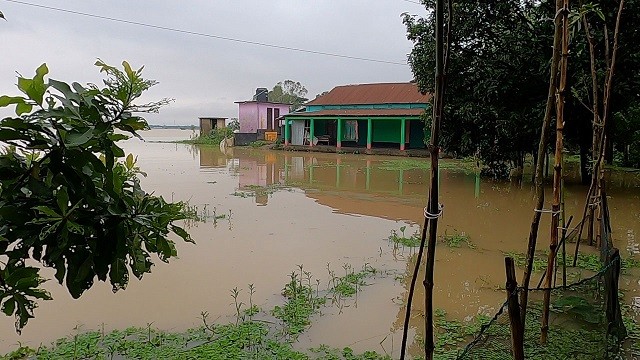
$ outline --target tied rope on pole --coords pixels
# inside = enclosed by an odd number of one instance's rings
[[[424,207],[424,218],[428,220],[433,220],[439,218],[443,215],[444,205],[440,203],[438,205],[438,212],[435,214],[430,213],[428,209],[428,206]]]

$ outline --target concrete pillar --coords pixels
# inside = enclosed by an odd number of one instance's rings
[[[337,148],[341,148],[342,132],[343,123],[341,118],[338,118],[337,121],[337,137],[336,146]]]
[[[314,136],[314,120],[312,117],[310,120],[310,129],[309,140],[309,144],[310,146],[314,146],[313,142]]]
[[[289,120],[285,119],[285,125],[284,142],[285,146],[287,146],[289,145],[290,131],[290,125]]]
[[[369,118],[367,120],[367,149],[371,149],[372,147],[372,120],[373,119]]]
[[[400,146],[400,150],[405,150],[405,145],[406,137],[405,139],[406,131],[406,119],[404,118],[402,119],[401,120],[401,126]]]

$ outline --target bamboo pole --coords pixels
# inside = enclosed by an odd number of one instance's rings
[[[522,320],[520,317],[520,307],[518,303],[517,288],[517,282],[515,272],[515,266],[513,258],[507,256],[505,259],[506,279],[506,285],[508,305],[508,313],[510,321],[512,349],[512,353],[514,357],[514,360],[524,360],[524,336]]]
[[[444,78],[444,0],[437,0],[435,13],[436,17],[436,27],[435,31],[436,47],[435,92],[430,144],[431,170],[431,181],[428,204],[429,232],[425,270],[425,275],[423,283],[425,291],[425,360],[432,360],[434,348],[433,311],[433,298],[435,253],[438,219],[441,209],[439,203],[439,176],[438,167],[440,150],[439,146],[440,126],[442,119],[443,108]]]
[[[609,114],[609,110],[611,91],[613,84],[613,79],[617,57],[618,43],[618,39],[620,28],[620,24],[625,0],[620,0],[616,20],[612,50],[612,55],[607,54],[609,51],[608,36],[605,44],[607,49],[606,54],[606,67],[607,72],[605,78],[605,86],[603,96],[603,109],[602,114],[601,127],[605,128]],[[585,207],[585,214],[588,206],[589,208],[589,226],[588,231],[590,231],[589,239],[592,240],[593,222],[593,218],[594,214],[590,205],[592,198],[597,190],[599,186],[597,179],[592,176],[592,180],[589,191],[587,195]],[[599,143],[593,145],[599,149],[597,160],[594,159],[593,175],[598,173],[602,166],[602,161],[606,147],[606,137],[604,131],[600,131]],[[573,266],[576,266],[577,256],[579,251],[580,241],[580,235],[577,240],[574,256],[574,261]],[[593,71],[594,68],[595,57],[591,56],[592,68],[592,78],[598,75]],[[583,18],[583,23],[587,29],[588,22]],[[587,36],[589,39],[590,33]],[[597,84],[597,80],[594,84]]]
[[[523,328],[526,320],[526,315],[528,296],[528,289],[530,282],[535,253],[541,213],[544,205],[544,188],[543,184],[544,166],[544,160],[546,153],[547,138],[549,134],[552,114],[555,102],[558,64],[560,59],[561,21],[557,15],[554,20],[555,25],[553,49],[547,102],[545,112],[538,149],[536,171],[535,175],[536,205],[532,220],[528,242],[525,271],[524,271],[522,284],[523,288],[520,298],[521,312],[521,317],[523,324]],[[556,8],[560,9],[562,5],[562,0],[556,0]]]
[[[422,230],[421,242],[410,286],[404,322],[400,359],[405,360],[411,308],[415,286],[427,237],[427,232],[429,228],[429,235],[428,256],[426,264],[425,279],[423,283],[425,289],[430,286],[430,291],[425,291],[425,309],[430,308],[425,317],[425,333],[431,336],[424,336],[431,341],[425,341],[425,359],[432,359],[434,347],[433,340],[433,306],[432,302],[433,272],[435,253],[435,241],[437,233],[437,218],[441,213],[441,209],[438,203],[439,177],[438,165],[439,153],[439,140],[440,124],[444,108],[445,76],[449,61],[449,53],[453,20],[453,5],[451,0],[447,0],[448,21],[446,35],[446,49],[443,42],[444,12],[444,0],[437,0],[436,7],[436,59],[435,90],[433,100],[433,119],[431,129],[430,149],[431,165],[431,182],[427,209],[430,216],[425,212],[425,218]],[[430,277],[430,282],[426,281]]]
[[[560,208],[561,198],[561,186],[563,155],[563,138],[565,99],[566,95],[569,48],[569,0],[563,0],[562,8],[558,10],[562,18],[562,55],[560,71],[560,84],[557,92],[556,105],[556,141],[554,171],[553,190],[552,216],[551,223],[551,235],[549,248],[545,288],[544,292],[543,311],[541,330],[541,343],[545,345],[548,335],[548,328],[550,299],[555,260],[556,251],[558,244]]]

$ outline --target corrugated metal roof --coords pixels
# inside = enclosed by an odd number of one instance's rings
[[[287,105],[289,106],[293,104],[277,102],[265,101],[248,100],[246,101],[239,101],[233,102],[237,104],[254,103],[266,104],[279,105]]]
[[[428,103],[431,97],[430,94],[424,95],[420,93],[415,83],[374,83],[372,84],[364,84],[337,86],[328,93],[313,100],[307,103],[307,105],[327,105],[364,104],[379,104],[402,103]]]
[[[329,110],[324,110],[312,112],[304,112],[287,114],[284,116],[288,118],[293,117],[303,117],[307,118],[312,117],[338,117],[336,116],[345,117],[380,117],[391,116],[395,117],[410,116],[420,116],[425,109],[415,108],[411,109],[351,109]]]

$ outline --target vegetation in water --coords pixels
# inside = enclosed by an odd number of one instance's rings
[[[103,330],[83,332],[58,340],[50,346],[42,346],[36,350],[23,346],[0,358],[7,360],[28,357],[38,359],[111,359],[115,358],[138,359],[280,359],[359,360],[391,359],[372,351],[357,355],[350,348],[336,349],[323,345],[305,352],[293,349],[292,343],[298,335],[308,327],[311,317],[325,305],[331,295],[339,293],[344,299],[356,295],[343,285],[351,283],[358,291],[364,284],[364,278],[377,272],[367,264],[357,273],[350,265],[344,264],[345,276],[333,276],[327,289],[320,290],[320,281],[316,279],[300,265],[290,276],[290,280],[282,290],[287,302],[267,312],[262,311],[253,301],[255,287],[250,283],[248,303],[242,302],[243,291],[237,287],[231,290],[236,321],[226,324],[210,324],[208,313],[202,312],[202,326],[182,332],[167,332],[158,330],[149,325],[144,328],[131,328],[107,332]],[[283,322],[285,334],[270,325],[276,322],[262,319],[270,314]]]
[[[599,254],[589,254],[579,253],[575,268],[595,272],[599,272],[602,268],[602,262]],[[534,272],[540,272],[545,270],[547,266],[547,254],[538,250],[534,259],[532,268]],[[621,258],[621,272],[626,273],[632,269],[636,269],[640,268],[640,260],[630,257],[625,258]],[[524,268],[526,264],[526,255],[522,253],[510,252],[505,252],[504,255],[513,258],[516,266]],[[567,254],[567,267],[573,267],[573,262],[574,256]],[[560,253],[558,256],[558,266],[563,266],[564,261]]]
[[[336,305],[341,311],[344,306],[344,301],[353,296],[366,285],[365,278],[375,275],[377,271],[366,263],[357,273],[350,264],[343,264],[344,275],[338,276],[328,263],[327,268],[329,279],[326,291],[320,291],[320,280],[316,279],[299,264],[297,272],[292,272],[289,277],[290,279],[282,293],[288,301],[282,306],[276,306],[271,312],[273,316],[282,321],[284,333],[294,339],[310,325],[311,316],[319,312],[324,305],[330,303]]]
[[[405,234],[406,226],[402,226],[400,229],[400,235],[397,230],[392,230],[388,240],[395,245],[412,248],[415,247],[419,247],[421,242],[421,235],[418,229],[412,235],[408,236]],[[471,240],[470,236],[464,232],[459,232],[455,231],[452,233],[445,232],[445,234],[440,237],[440,242],[450,248],[459,248],[463,246],[473,249],[475,248],[475,244]]]
[[[176,141],[176,142],[196,145],[204,145],[219,146],[221,141],[225,139],[229,138],[233,136],[233,129],[230,127],[225,127],[221,128],[213,128],[209,134],[195,135],[191,139],[183,140]]]
[[[388,238],[389,241],[395,245],[400,245],[406,247],[419,247],[421,242],[421,238],[419,230],[416,230],[412,235],[408,236],[405,234],[406,226],[402,226],[400,229],[400,235],[395,229],[391,230],[391,234]]]
[[[17,86],[24,96],[0,96],[0,107],[15,106],[15,117],[0,119],[0,254],[3,258],[0,268],[0,307],[4,315],[16,317],[16,331],[20,331],[34,315],[38,300],[51,300],[50,294],[39,286],[45,281],[39,274],[40,269],[32,265],[55,268],[55,280],[64,285],[75,299],[97,281],[110,281],[114,291],[125,289],[131,275],[141,279],[153,266],[152,256],[166,262],[177,254],[170,232],[185,241],[193,242],[188,233],[175,223],[190,217],[183,203],[169,203],[161,197],[147,193],[141,188],[139,176],[145,176],[138,168],[132,155],[126,157],[118,142],[138,135],[138,131],[149,128],[142,114],[154,112],[167,103],[168,99],[141,105],[135,103],[142,94],[157,82],[142,78],[142,68],[135,70],[126,62],[122,63],[123,71],[97,60],[95,65],[106,74],[103,87],[45,79],[49,71],[46,64],[41,65],[33,78],[19,77]]]
[[[428,159],[401,158],[397,159],[393,159],[381,161],[379,168],[383,170],[390,170],[394,171],[401,170],[412,170],[416,169],[425,170],[429,170],[431,165]],[[478,169],[478,163],[473,158],[465,158],[463,159],[452,159],[439,162],[439,168],[454,171],[472,172]]]
[[[275,183],[264,186],[254,185],[244,185],[241,189],[237,190],[233,193],[231,195],[239,197],[246,198],[264,196],[271,195],[276,192],[282,190],[291,191],[295,191],[291,188],[292,184],[287,185],[278,183]]]
[[[442,237],[442,242],[446,244],[449,248],[459,248],[463,246],[463,245],[469,248],[474,249],[475,245],[471,240],[470,236],[464,232],[459,232],[455,231],[450,234],[446,232]]]
[[[272,142],[268,141],[261,140],[257,140],[250,143],[249,146],[253,147],[254,148],[260,148],[266,145],[270,145],[273,144]]]

